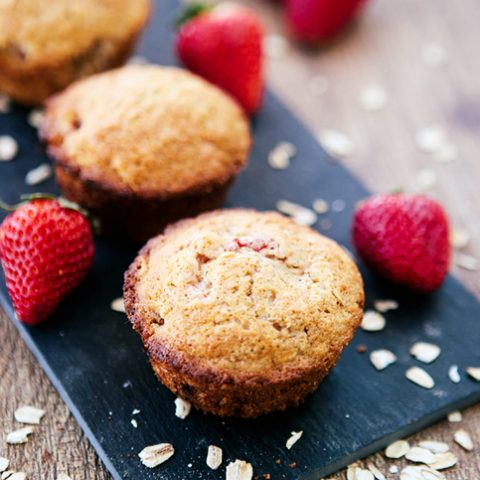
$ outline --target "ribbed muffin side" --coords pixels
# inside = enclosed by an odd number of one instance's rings
[[[361,321],[363,306],[363,285],[357,269],[340,247],[316,233],[273,213],[264,214],[242,210],[203,214],[196,219],[180,222],[146,245],[126,274],[124,292],[127,314],[144,342],[155,373],[166,386],[204,411],[224,416],[252,417],[298,405],[307,394],[313,392],[323,378],[333,367]],[[233,294],[227,299],[224,291],[218,292],[221,297],[192,302],[191,292],[181,289],[184,263],[178,261],[168,247],[183,235],[192,237],[197,248],[201,240],[194,235],[205,228],[212,228],[211,221],[216,222],[215,229],[224,226],[227,230],[235,224],[245,223],[245,219],[258,229],[277,223],[276,233],[283,232],[291,241],[293,233],[304,238],[305,251],[297,249],[296,255],[304,253],[310,258],[316,247],[321,246],[319,255],[325,259],[326,251],[330,251],[332,265],[341,266],[336,272],[340,279],[334,287],[343,290],[343,304],[340,308],[333,297],[328,299],[339,311],[327,313],[329,303],[319,303],[314,293],[312,304],[297,311],[302,302],[293,300],[300,292],[286,285],[287,292],[277,291],[277,297],[272,299],[266,289],[269,283],[274,289],[279,286],[267,265],[284,264],[276,258],[259,258],[259,272],[265,271],[270,280],[253,282],[251,294],[257,300],[269,298],[265,307],[273,312],[272,318],[264,319],[265,310],[249,304],[242,285],[246,277],[238,268],[239,264],[249,264],[248,256],[278,254],[280,250],[246,252],[245,258],[231,245],[226,245],[228,262],[222,268],[238,273],[237,280],[227,288],[241,290],[237,299]],[[159,258],[170,259],[179,276],[169,276],[161,286],[148,283],[152,298],[147,298],[141,285],[145,280],[150,263],[158,263]],[[158,288],[174,285],[180,288],[176,301],[182,304],[176,312],[173,305],[155,296]],[[203,297],[207,281],[213,280],[212,289],[220,288],[218,281],[229,283],[227,277],[217,278],[211,272],[197,280]],[[181,251],[190,248],[205,262],[205,254],[191,246],[183,245]],[[296,272],[291,278],[294,283],[308,282],[307,278],[296,278]],[[277,277],[291,277],[280,267]],[[241,255],[236,264],[229,255]],[[156,279],[165,272],[156,271]],[[309,297],[303,297],[304,303],[309,304]],[[244,306],[236,301],[243,298]],[[312,344],[306,340],[310,335]],[[222,308],[227,315],[222,317]]]

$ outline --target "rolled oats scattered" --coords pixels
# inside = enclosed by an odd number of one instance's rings
[[[336,130],[330,129],[323,129],[318,135],[317,139],[329,155],[337,159],[342,159],[353,156],[356,150],[353,141],[346,135]]]
[[[369,462],[367,466],[370,471],[373,475],[376,480],[386,480],[386,478],[383,474],[375,465],[370,462]]]
[[[229,463],[226,468],[226,480],[252,480],[253,476],[253,469],[251,464],[242,460],[237,460]]]
[[[470,233],[465,229],[455,228],[450,231],[450,243],[453,248],[461,249],[466,247],[469,243],[471,238]]]
[[[457,252],[454,256],[455,262],[456,265],[461,268],[467,270],[471,271],[475,271],[478,270],[479,266],[479,261],[474,257],[473,256]]]
[[[131,422],[131,424],[134,428],[138,428],[138,423],[136,419],[131,419],[130,424]]]
[[[394,459],[398,459],[402,457],[410,450],[410,446],[408,442],[404,440],[398,440],[388,446],[385,451],[385,456]]]
[[[284,214],[289,216],[297,223],[302,225],[311,226],[315,224],[318,219],[317,215],[314,211],[295,203],[291,202],[287,200],[279,200],[276,205],[277,210]]]
[[[175,400],[175,414],[178,418],[183,419],[185,419],[189,414],[191,410],[191,403],[179,397],[178,396]]]
[[[412,382],[426,389],[430,389],[434,387],[435,383],[432,377],[423,369],[417,366],[409,368],[406,372],[406,378]]]
[[[0,135],[0,162],[5,162],[10,161],[14,159],[18,152],[18,145],[15,139],[8,135]]]
[[[449,468],[455,465],[458,460],[456,456],[451,452],[447,452],[443,453],[439,453],[435,455],[435,462],[431,463],[429,466],[433,469],[437,470],[441,470]]]
[[[420,169],[417,173],[416,178],[416,183],[419,189],[423,191],[424,190],[428,190],[434,187],[437,183],[437,175],[435,171],[429,168]]]
[[[385,313],[389,311],[398,309],[399,305],[397,301],[396,300],[388,299],[379,299],[374,301],[374,309],[381,313]]]
[[[460,372],[459,374],[459,369],[457,365],[453,365],[449,368],[448,375],[450,379],[453,383],[460,383],[461,379]]]
[[[7,469],[9,464],[9,460],[7,458],[1,457],[0,458],[0,472],[4,472]]]
[[[422,58],[426,65],[433,68],[437,68],[442,67],[446,65],[448,61],[448,55],[445,49],[441,46],[435,43],[428,43],[423,46],[422,51]]]
[[[416,134],[415,141],[418,148],[422,151],[426,153],[432,154],[439,151],[445,144],[447,136],[445,129],[438,125],[431,125],[422,129]]]
[[[209,445],[208,450],[206,462],[207,466],[213,470],[217,469],[221,466],[223,458],[223,452],[221,448],[217,446],[213,445]]]
[[[6,439],[7,443],[12,444],[20,444],[25,443],[28,441],[28,437],[33,433],[33,428],[31,427],[25,427],[8,433]]]
[[[449,451],[449,446],[447,443],[430,440],[426,440],[419,442],[419,444],[418,444],[421,448],[425,448],[433,453],[444,453],[448,451]]]
[[[42,409],[30,406],[22,406],[17,409],[14,414],[15,419],[19,422],[29,424],[39,424],[41,419],[45,415],[45,411]]]
[[[121,313],[125,313],[125,308],[124,301],[123,297],[119,297],[111,301],[111,303],[110,306],[113,311]]]
[[[358,100],[360,105],[364,110],[373,112],[382,110],[385,106],[387,102],[387,93],[385,89],[380,85],[372,83],[364,87],[360,92]]]
[[[370,360],[374,367],[378,370],[383,370],[397,361],[397,357],[391,351],[384,349],[381,349],[370,352]]]
[[[373,473],[368,470],[363,469],[359,468],[357,470],[355,479],[358,480],[375,480]]]
[[[467,370],[468,375],[475,380],[480,382],[480,367],[468,367]]]
[[[436,455],[428,449],[414,446],[405,454],[405,458],[415,463],[430,464],[434,463],[436,459]]]
[[[134,410],[133,408],[132,415],[137,415],[142,412],[140,410],[135,408]]]
[[[423,466],[410,466],[406,467],[401,471],[400,476],[400,480],[443,480],[445,479],[444,475],[438,472],[427,466],[421,465]]]
[[[173,456],[175,452],[173,445],[166,443],[160,443],[160,444],[148,446],[146,447],[138,454],[142,463],[149,468],[153,468],[163,463]]]
[[[398,467],[395,465],[393,465],[389,467],[389,472],[393,474],[397,474],[398,472]]]
[[[25,183],[29,186],[34,186],[42,183],[47,180],[53,175],[53,171],[51,165],[47,163],[42,163],[37,167],[33,169],[28,172],[25,178]]]
[[[417,342],[412,346],[410,350],[410,354],[420,361],[429,364],[436,360],[441,353],[441,349],[437,345],[425,342]]]
[[[278,59],[283,57],[286,53],[288,49],[288,42],[283,36],[276,34],[265,35],[263,42],[263,52],[265,56],[271,59]]]
[[[323,199],[315,199],[312,205],[314,211],[319,214],[323,214],[327,213],[329,209],[329,205],[327,201]]]
[[[40,125],[43,119],[44,113],[43,109],[37,108],[30,110],[27,119],[28,124],[34,128],[38,128]]]
[[[312,95],[319,96],[325,94],[328,89],[329,84],[328,80],[325,76],[321,75],[317,75],[312,77],[308,83],[308,87]]]
[[[8,479],[11,475],[15,473],[15,471],[11,470],[7,470],[3,472],[0,477],[1,480]]]
[[[363,330],[373,332],[384,330],[386,323],[385,317],[378,312],[371,310],[367,310],[364,314],[362,322],[360,326]]]
[[[462,429],[458,430],[454,433],[454,438],[455,442],[461,446],[463,448],[468,451],[472,451],[474,447],[472,439],[470,435],[466,430]]]
[[[5,94],[0,92],[0,113],[8,113],[10,110],[11,105],[11,101],[9,97]]]
[[[271,168],[278,169],[285,169],[289,167],[291,158],[295,155],[296,151],[295,147],[292,143],[288,142],[280,142],[268,153],[268,162]]]
[[[303,434],[303,431],[297,431],[299,432],[292,431],[291,434],[286,443],[286,448],[290,450],[296,442],[300,439]]]
[[[451,423],[457,423],[461,422],[463,418],[461,412],[459,411],[455,411],[448,414],[448,421]]]

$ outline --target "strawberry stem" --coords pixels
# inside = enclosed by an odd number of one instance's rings
[[[186,6],[182,13],[176,18],[175,24],[177,28],[199,15],[206,12],[210,11],[212,8],[212,6],[202,2],[192,2]]]

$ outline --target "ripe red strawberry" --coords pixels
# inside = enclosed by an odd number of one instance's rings
[[[311,43],[315,43],[327,39],[336,34],[346,26],[355,16],[366,2],[366,0],[285,0],[285,9],[287,21],[292,34],[299,40]]]
[[[373,195],[359,206],[354,216],[353,225],[353,242],[359,254],[370,266],[389,279],[422,292],[431,292],[440,286],[448,271],[450,259],[449,229],[447,217],[441,205],[432,199],[418,195],[396,194]]]
[[[0,227],[0,259],[4,270],[7,286],[17,317],[25,323],[33,325],[45,320],[55,309],[62,299],[80,283],[92,265],[94,252],[94,246],[89,223],[81,213],[70,208],[63,207],[56,199],[38,199],[22,204],[19,208],[5,218]]]
[[[261,21],[253,11],[243,6],[233,3],[225,3],[210,9],[202,8],[195,4],[185,16],[187,20],[181,25],[177,34],[176,45],[177,54],[186,67],[228,92],[237,100],[247,113],[251,114],[257,111],[261,105],[264,84],[263,75],[263,60],[262,51],[263,29]]]

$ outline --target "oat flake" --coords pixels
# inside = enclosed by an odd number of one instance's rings
[[[0,472],[4,472],[7,469],[9,464],[9,460],[7,458],[1,457],[0,458]]]
[[[233,462],[229,463],[226,468],[226,480],[252,480],[253,474],[253,469],[251,464],[242,460],[237,459]]]
[[[412,346],[410,350],[410,354],[420,361],[429,364],[436,360],[441,353],[441,349],[437,345],[425,342],[417,342]]]
[[[370,360],[374,367],[378,370],[383,370],[397,361],[397,357],[391,351],[384,349],[381,349],[370,352]]]
[[[470,435],[466,430],[462,429],[460,429],[454,433],[454,439],[457,444],[458,444],[463,448],[468,451],[472,451],[474,447],[472,439]]]
[[[136,419],[131,419],[130,424],[131,422],[131,424],[134,428],[138,428],[138,423]]]
[[[373,310],[367,310],[364,314],[364,316],[360,327],[364,330],[372,332],[380,331],[384,329],[386,324],[385,317],[379,313]]]
[[[25,473],[23,472],[14,472],[12,475],[5,477],[9,480],[26,480],[27,477]]]
[[[444,480],[445,478],[443,474],[434,470],[427,466],[408,466],[402,470],[400,476],[400,480]]]
[[[0,162],[5,162],[10,161],[14,159],[18,152],[18,145],[15,139],[8,135],[0,135]]]
[[[9,478],[11,475],[15,473],[13,470],[7,470],[3,472],[0,477],[1,479],[2,480]]]
[[[43,163],[28,172],[25,178],[25,183],[29,186],[34,186],[42,183],[47,180],[53,175],[53,171],[51,165],[47,163]]]
[[[470,241],[471,237],[469,232],[465,229],[456,228],[458,229],[452,229],[449,236],[450,244],[453,248],[461,249],[467,247]]]
[[[458,253],[457,251],[457,253],[454,258],[455,258],[455,264],[459,267],[463,269],[471,271],[475,271],[478,270],[479,266],[479,261],[474,257],[466,254]]]
[[[422,151],[426,153],[432,154],[442,149],[446,143],[446,131],[441,126],[437,125],[432,125],[422,129],[417,133],[415,138],[415,142],[418,148]]]
[[[426,371],[419,367],[410,367],[406,372],[406,378],[412,382],[426,389],[430,389],[434,387],[435,383],[433,379]]]
[[[30,406],[22,406],[17,409],[14,414],[15,419],[19,422],[29,424],[39,424],[41,419],[45,415],[45,411],[42,409]]]
[[[123,297],[119,297],[111,301],[111,303],[110,306],[113,311],[121,313],[125,313],[125,308],[124,301]]]
[[[381,86],[377,84],[372,83],[363,88],[359,95],[358,101],[360,105],[364,110],[372,112],[378,111],[382,110],[385,106],[387,102],[387,94],[385,89]]]
[[[455,411],[448,414],[448,421],[451,423],[457,423],[461,422],[463,418],[461,412],[459,411]]]
[[[437,183],[437,175],[434,170],[429,168],[425,168],[418,171],[416,178],[416,182],[418,187],[422,190],[428,190],[434,187]]]
[[[390,465],[389,472],[393,474],[397,474],[398,472],[398,467],[396,465],[392,465],[391,467]]]
[[[29,113],[27,119],[28,124],[34,128],[39,128],[44,116],[44,112],[43,109],[35,108],[37,109],[32,109]]]
[[[292,431],[291,434],[286,443],[286,447],[289,451],[291,449],[296,442],[300,439],[303,434],[303,431],[297,431],[299,432]]]
[[[336,130],[330,129],[323,129],[318,135],[318,140],[328,154],[337,159],[342,159],[353,156],[356,150],[353,141],[346,135]]]
[[[459,372],[459,369],[457,365],[453,365],[449,368],[448,375],[450,379],[453,383],[460,383],[461,379]]]
[[[408,442],[404,440],[398,440],[388,446],[385,451],[385,456],[394,459],[398,459],[402,457],[410,450],[410,446]]]
[[[449,452],[442,453],[436,454],[436,458],[435,462],[428,465],[433,469],[437,470],[441,470],[449,468],[453,466],[457,463],[458,459],[453,453]]]
[[[6,439],[7,443],[12,444],[20,444],[25,443],[28,441],[28,437],[33,433],[33,428],[31,427],[25,427],[11,432],[7,434],[7,438]]]
[[[405,458],[415,463],[430,464],[434,463],[436,459],[436,455],[428,449],[420,447],[413,447],[406,453]]]
[[[160,443],[160,444],[148,446],[146,447],[138,454],[142,463],[149,468],[153,468],[163,463],[169,459],[175,452],[173,445],[166,443]]]
[[[72,480],[71,477],[64,473],[60,473],[57,478],[57,480]]]
[[[288,42],[283,36],[276,34],[265,35],[263,42],[263,52],[265,56],[271,59],[278,59],[283,57],[286,53],[288,49]]]
[[[448,451],[449,451],[449,447],[447,443],[430,440],[425,440],[420,442],[419,442],[418,446],[422,448],[426,449],[432,452],[433,453],[444,453]]]
[[[376,480],[386,480],[386,478],[383,474],[374,464],[370,463],[368,463],[367,467],[373,475]]]
[[[295,222],[302,225],[311,226],[317,222],[318,218],[317,214],[314,211],[295,203],[291,202],[287,200],[279,200],[276,205],[277,210],[286,215],[291,217]]]
[[[183,419],[185,419],[189,414],[191,410],[191,403],[179,397],[178,396],[175,400],[175,414],[178,418]]]
[[[213,445],[209,445],[208,450],[206,462],[207,466],[213,470],[217,469],[221,466],[223,458],[223,452],[221,448],[217,446]]]
[[[480,382],[480,367],[468,367],[467,370],[468,375],[475,380],[479,382]]]
[[[319,214],[323,214],[327,213],[329,209],[329,205],[327,201],[323,199],[315,199],[312,205],[314,211]]]
[[[396,300],[386,299],[379,299],[374,301],[374,309],[381,313],[385,313],[389,311],[398,309],[399,308],[399,304]]]

